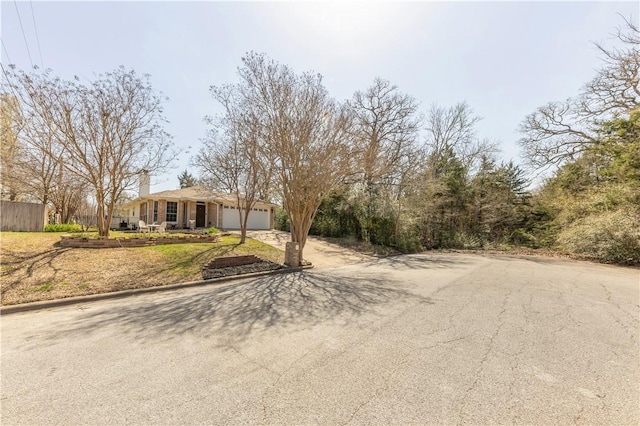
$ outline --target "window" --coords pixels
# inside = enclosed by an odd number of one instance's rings
[[[177,222],[177,213],[178,207],[177,202],[167,202],[166,215],[166,221],[169,222]]]
[[[157,222],[158,218],[158,201],[154,201],[153,208],[153,221],[154,223]]]

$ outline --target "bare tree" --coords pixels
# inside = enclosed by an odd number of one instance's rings
[[[377,77],[365,92],[357,91],[348,104],[354,116],[354,139],[357,151],[359,183],[363,191],[361,200],[364,204],[362,226],[362,237],[368,242],[374,207],[376,188],[382,185],[398,185],[402,179],[406,163],[414,151],[420,124],[420,119],[417,113],[417,102],[410,96],[399,92],[397,86]],[[384,192],[391,193],[390,187]]]
[[[97,204],[99,236],[108,236],[110,220],[115,205],[124,190],[134,186],[142,170],[157,171],[168,164],[169,135],[161,128],[164,121],[161,100],[154,92],[149,82],[149,76],[140,77],[133,71],[128,71],[121,67],[115,71],[97,76],[93,81],[83,84],[78,79],[67,81],[53,76],[50,71],[42,73],[36,71],[29,73],[12,70],[9,75],[11,88],[16,93],[26,126],[36,132],[46,129],[46,134],[52,137],[52,146],[45,149],[49,157],[61,164],[69,175],[91,188]]]
[[[432,105],[427,115],[426,122],[426,142],[431,158],[437,158],[450,152],[454,154],[468,170],[475,169],[483,155],[494,153],[499,149],[497,143],[486,139],[477,139],[475,126],[482,119],[475,115],[471,107],[463,102],[447,108],[436,105]],[[437,176],[440,172],[434,167],[433,171]]]
[[[21,157],[18,136],[21,124],[19,106],[16,98],[13,94],[5,92],[8,88],[3,83],[3,92],[0,96],[0,147],[1,151],[0,162],[0,173],[2,189],[2,198],[7,198],[12,201],[18,200],[21,194],[25,192],[22,176],[21,169],[17,164]]]
[[[51,206],[55,213],[59,214],[62,221],[67,222],[71,219],[82,197],[86,196],[86,186],[77,179],[71,178],[62,165],[64,154],[59,148],[52,133],[49,128],[40,128],[35,126],[36,122],[27,123],[22,116],[19,109],[19,105],[16,97],[6,93],[2,96],[3,150],[2,160],[3,180],[3,186],[8,193],[10,199],[14,200],[19,197],[23,199],[40,202]],[[56,153],[55,156],[48,153]]]
[[[355,140],[360,159],[360,167],[364,182],[374,183],[378,179],[400,171],[398,166],[413,150],[420,124],[420,119],[417,113],[417,102],[410,96],[399,92],[396,86],[387,81],[376,77],[372,86],[363,92],[357,91],[348,104],[355,116],[354,131]]]
[[[200,171],[202,181],[209,187],[231,193],[235,195],[241,233],[241,245],[245,242],[249,215],[258,200],[266,196],[271,176],[271,167],[260,155],[258,139],[258,123],[252,120],[247,120],[248,115],[243,108],[242,99],[237,93],[233,86],[211,87],[212,95],[225,107],[225,116],[216,118],[207,118],[208,123],[212,126],[203,145],[193,162]]]
[[[239,93],[246,108],[247,120],[259,123],[258,151],[268,160],[278,183],[285,210],[289,213],[292,240],[299,243],[301,259],[309,230],[319,206],[330,191],[351,172],[353,164],[351,153],[351,114],[349,108],[338,104],[331,98],[323,85],[321,75],[308,72],[296,75],[288,66],[277,63],[260,54],[250,53],[243,60],[243,65],[239,70],[240,80]]]
[[[625,20],[625,26],[617,30],[616,35],[622,47],[606,48],[603,44],[595,43],[602,55],[603,65],[597,72],[595,77],[583,87],[577,97],[560,102],[550,102],[526,117],[519,127],[524,136],[520,141],[526,159],[537,169],[561,164],[567,160],[574,159],[590,147],[599,142],[598,132],[599,124],[621,114],[627,114],[640,108],[640,32],[637,26],[629,20]]]

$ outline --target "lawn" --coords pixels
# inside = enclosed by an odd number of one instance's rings
[[[163,245],[135,248],[94,249],[64,248],[59,247],[61,233],[1,232],[0,237],[0,257],[2,284],[1,304],[7,305],[128,289],[158,286],[201,279],[200,269],[206,262],[215,257],[254,254],[266,260],[283,263],[284,253],[280,250],[249,238],[244,245],[239,245],[239,235],[224,236],[219,243],[202,243]]]

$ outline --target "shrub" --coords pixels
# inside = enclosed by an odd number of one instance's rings
[[[207,234],[217,234],[221,233],[221,231],[215,227],[209,227],[206,231]]]
[[[477,236],[470,233],[464,232],[455,232],[452,243],[450,248],[465,249],[483,249],[483,243],[481,239]]]
[[[640,218],[637,212],[626,209],[622,209],[589,216],[576,221],[559,232],[557,242],[560,248],[567,251],[592,256],[602,261],[625,264],[640,264]]]
[[[284,209],[280,208],[276,208],[275,213],[274,227],[278,230],[285,231],[289,232],[290,230],[289,218],[287,213]]]
[[[44,231],[47,232],[82,232],[82,226],[78,224],[46,224]]]

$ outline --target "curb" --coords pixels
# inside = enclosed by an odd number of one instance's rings
[[[297,272],[313,268],[313,264],[304,266],[292,267],[269,271],[251,273],[189,282],[172,284],[168,285],[124,290],[113,292],[97,294],[34,302],[5,306],[0,307],[0,315],[4,315],[22,312],[45,309],[76,304],[85,303],[103,300],[118,299],[144,294],[175,290],[187,288],[198,287],[235,281],[243,279],[255,278],[264,276],[275,275]]]

